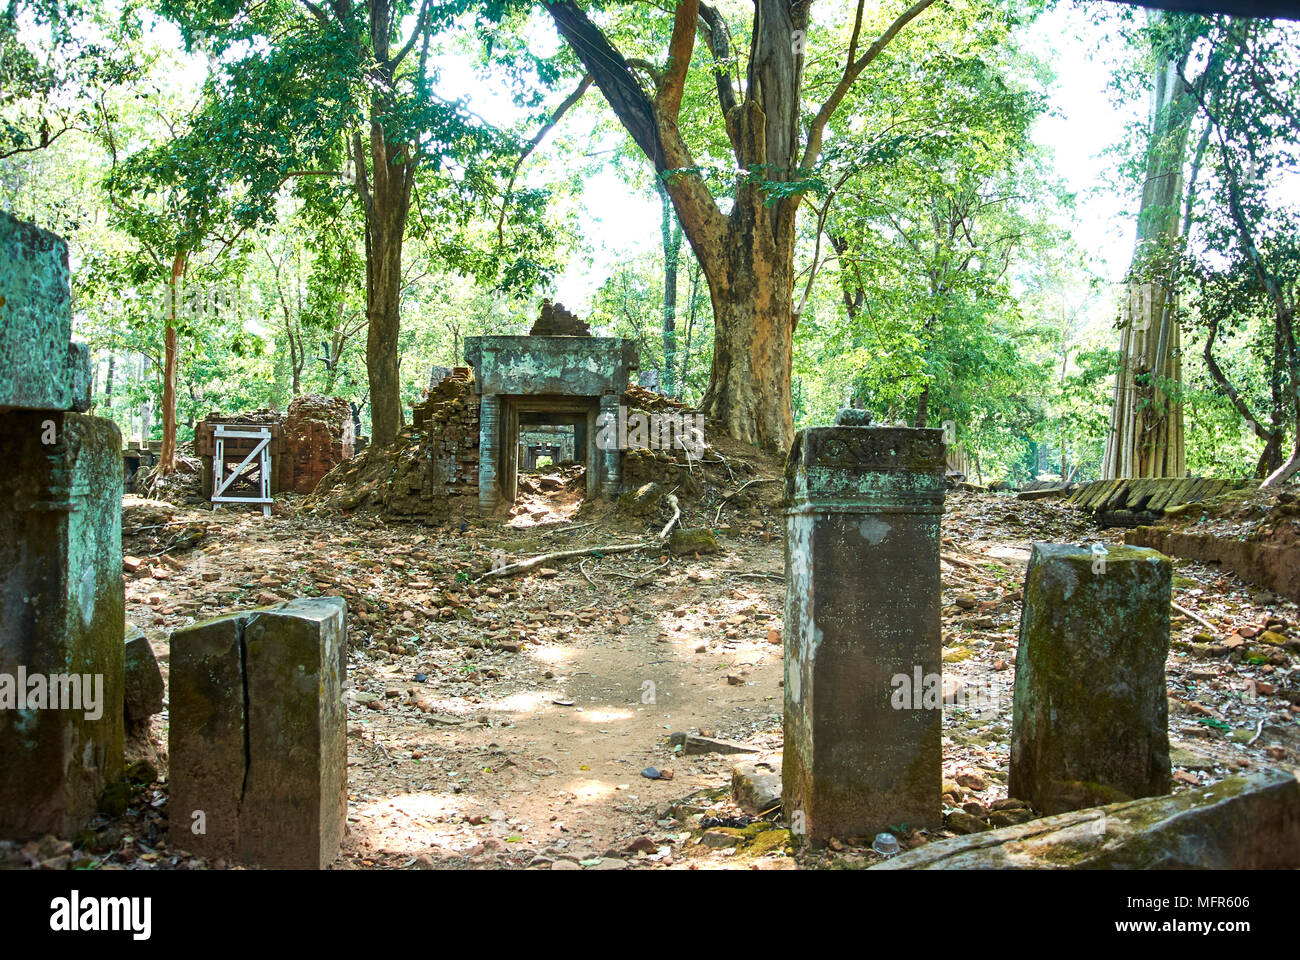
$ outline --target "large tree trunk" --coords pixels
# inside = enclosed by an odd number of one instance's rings
[[[682,239],[680,227],[675,229],[671,201],[661,182],[657,181],[656,188],[661,200],[661,237],[664,256],[664,275],[662,329],[664,357],[661,390],[667,396],[676,396],[679,392],[675,386],[676,346],[676,310],[679,255]]]
[[[802,54],[796,54],[791,41],[793,30],[806,28],[807,10],[783,0],[757,0],[756,30],[752,39],[745,100],[738,102],[723,70],[719,79],[719,104],[736,158],[745,173],[729,215],[722,214],[701,178],[689,172],[696,165],[677,128],[682,92],[700,17],[715,18],[715,12],[693,0],[681,0],[677,7],[667,65],[652,102],[633,78],[624,58],[571,0],[557,0],[546,7],[559,31],[584,64],[628,132],[662,175],[683,231],[701,265],[710,290],[715,319],[714,367],[700,408],[732,437],[784,454],[793,438],[790,383],[794,320],[792,309],[795,196],[767,205],[758,180],[788,181],[799,166],[798,131]],[[724,51],[725,24],[712,20],[713,38]]]
[[[1274,302],[1277,327],[1284,350],[1289,377],[1294,430],[1292,449],[1286,461],[1278,465],[1264,480],[1260,487],[1267,488],[1276,488],[1300,473],[1300,349],[1295,332],[1295,311],[1293,303],[1285,298],[1275,276],[1265,276],[1265,284]],[[1279,437],[1284,429],[1279,423],[1277,430]],[[1263,274],[1263,267],[1257,262],[1257,269]]]
[[[860,46],[865,1],[859,0],[842,75],[808,125],[807,144],[800,145],[803,45],[797,40],[806,34],[810,4],[804,0],[756,0],[744,92],[738,92],[731,78],[734,63],[729,29],[720,11],[698,0],[678,0],[664,69],[651,71],[656,82],[653,97],[648,95],[619,51],[572,0],[550,0],[546,8],[564,39],[583,64],[627,131],[662,176],[682,227],[708,282],[715,315],[715,344],[710,385],[700,406],[732,436],[783,455],[793,438],[791,359],[795,322],[792,303],[795,220],[800,191],[767,189],[763,182],[789,183],[809,176],[822,148],[824,129],[858,77],[904,26],[935,1],[916,0],[870,46]],[[678,120],[697,30],[703,35],[712,58],[719,112],[739,169],[736,195],[729,214],[722,215],[681,135]]]
[[[403,424],[398,353],[401,250],[401,234],[394,238],[392,228],[378,223],[367,227],[367,243],[374,247],[367,263],[368,283],[367,310],[368,326],[366,359],[370,391],[373,442],[378,446],[394,440]]]
[[[180,300],[178,287],[185,268],[186,258],[184,253],[177,253],[173,261],[168,315],[164,337],[163,406],[163,432],[161,450],[156,474],[163,477],[171,474],[175,468],[177,419],[176,402],[177,374],[177,350],[176,315]]]
[[[372,442],[377,446],[394,440],[403,424],[399,366],[399,346],[402,249],[413,181],[414,166],[404,145],[387,142],[382,126],[377,122],[372,124],[370,148],[374,183],[368,189],[362,178],[361,185],[366,202],[367,348],[366,358],[369,384],[372,424]]]
[[[1183,170],[1191,121],[1197,104],[1181,75],[1181,64],[1171,60],[1156,65],[1144,185],[1138,217],[1137,236],[1126,288],[1121,320],[1120,364],[1114,386],[1111,420],[1100,478],[1179,477],[1186,476],[1182,404],[1171,393],[1181,385],[1180,334],[1173,271],[1183,238],[1181,210],[1184,183]]]
[[[733,214],[724,245],[723,265],[712,273],[706,269],[715,321],[713,361],[710,382],[701,406],[707,416],[721,422],[728,435],[782,454],[793,435],[791,396],[793,244],[776,244],[764,219],[773,212],[760,205],[747,216]]]

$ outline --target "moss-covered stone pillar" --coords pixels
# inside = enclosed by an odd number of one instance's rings
[[[479,471],[479,493],[480,513],[488,516],[496,510],[500,497],[499,491],[500,447],[499,437],[502,400],[498,395],[484,394],[481,399],[480,410]]]
[[[621,464],[622,450],[619,443],[604,444],[604,449],[600,450],[601,492],[604,497],[611,500],[617,498],[621,481]],[[619,410],[620,400],[619,395],[607,393],[600,396],[599,407],[602,424],[619,424]]]
[[[797,434],[786,465],[786,607],[783,807],[791,832],[818,846],[831,837],[870,836],[895,824],[934,828],[941,824],[941,703],[922,692],[938,689],[941,663],[939,524],[944,492],[945,453],[941,430],[873,427],[864,411],[845,410],[832,427],[809,428]]]
[[[123,758],[124,593],[121,552],[122,443],[113,422],[80,414],[90,406],[90,371],[87,345],[72,343],[67,244],[59,237],[0,211],[0,838],[22,838],[49,833],[70,837],[93,815],[106,788],[119,787]]]
[[[1047,815],[1169,792],[1171,771],[1168,740],[1165,665],[1169,648],[1171,562],[1161,552],[1144,548],[1111,546],[1107,549],[1042,543],[1033,546],[1027,574],[1015,679],[1009,793]]]
[[[0,838],[75,834],[95,812],[103,790],[121,777],[124,744],[123,694],[125,609],[121,544],[122,461],[120,432],[111,421],[69,412],[15,411],[0,416],[0,588]]]
[[[336,858],[346,822],[346,716],[342,696],[346,659],[346,606],[342,597],[298,599],[278,607],[246,611],[199,623],[172,634],[169,754],[171,785],[169,815],[171,843],[210,858],[219,857],[273,868],[324,869]]]
[[[0,408],[88,411],[90,399],[90,364],[87,344],[71,342],[70,287],[67,244],[61,237],[0,211]]]

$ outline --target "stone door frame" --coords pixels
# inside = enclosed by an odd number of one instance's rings
[[[496,485],[500,504],[513,505],[517,496],[520,413],[539,412],[574,416],[586,418],[586,432],[585,457],[587,498],[599,497],[601,468],[596,441],[598,432],[597,421],[600,411],[600,397],[541,395],[500,395],[494,397],[500,404],[500,416],[497,447],[497,462]]]

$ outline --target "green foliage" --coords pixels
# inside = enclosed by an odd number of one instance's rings
[[[145,403],[160,408],[163,322],[159,291],[182,254],[185,290],[200,298],[215,288],[238,290],[237,302],[203,310],[191,299],[178,314],[180,439],[207,413],[285,406],[301,392],[344,396],[366,415],[367,217],[352,145],[359,134],[368,163],[376,146],[408,144],[417,170],[405,233],[400,299],[401,400],[420,401],[431,365],[460,365],[466,335],[525,332],[554,276],[600,254],[579,215],[586,187],[609,171],[651,197],[654,172],[593,90],[516,170],[516,162],[583,72],[568,47],[537,42],[554,28],[538,4],[514,0],[394,3],[388,55],[428,10],[412,51],[385,75],[364,3],[333,5],[324,25],[307,4],[285,0],[139,0],[119,9],[64,0],[19,0],[0,12],[0,204],[70,238],[77,329],[96,355],[98,409],[130,431]],[[767,206],[800,195],[793,409],[797,425],[828,422],[846,401],[871,407],[881,419],[956,425],[962,468],[986,480],[1060,474],[1090,480],[1100,467],[1115,365],[1115,296],[1071,241],[1066,226],[1077,216],[1033,130],[1050,105],[1050,67],[1022,51],[1018,32],[1037,6],[991,0],[948,0],[898,37],[863,76],[832,121],[814,169],[790,178],[762,163],[737,171],[719,114],[709,50],[697,42],[679,119],[697,165],[666,175],[701,177],[725,210],[739,189],[757,185]],[[1240,475],[1265,444],[1242,417],[1243,406],[1266,427],[1294,431],[1294,379],[1267,276],[1294,302],[1300,259],[1295,203],[1269,185],[1300,168],[1295,27],[1115,10],[1105,15],[1125,25],[1134,58],[1116,79],[1116,95],[1144,98],[1152,67],[1173,51],[1190,50],[1189,71],[1222,53],[1222,83],[1196,116],[1191,141],[1205,134],[1190,212],[1193,235],[1179,269],[1189,470]],[[636,339],[644,369],[664,367],[664,258],[656,224],[646,222],[644,251],[592,280],[590,304],[572,304],[599,333]],[[698,403],[710,384],[714,314],[698,262],[683,245],[677,283],[675,360],[685,400]],[[659,7],[610,1],[589,7],[651,93],[672,24]],[[850,23],[846,10],[825,8],[809,31],[804,88],[813,103],[839,76]],[[472,66],[481,82],[514,104],[506,122],[484,120],[479,105],[443,96],[440,80],[449,63]],[[750,6],[724,0],[734,54],[722,68],[746,77]],[[1144,176],[1147,160],[1137,137],[1119,147],[1130,188]],[[864,37],[882,30],[895,10],[869,8]],[[1223,378],[1214,377],[1201,357],[1210,338]],[[185,50],[168,49],[175,30]]]

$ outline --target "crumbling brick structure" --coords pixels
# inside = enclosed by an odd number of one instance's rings
[[[272,437],[268,449],[271,462],[271,492],[284,491],[311,493],[322,478],[340,463],[355,455],[355,430],[349,402],[341,398],[308,393],[293,399],[286,413],[264,410],[231,416],[213,412],[195,427],[195,449],[203,464],[202,494],[206,498],[211,496],[215,444],[213,434],[217,423],[269,427]],[[257,441],[251,440],[227,440],[225,444],[226,461],[230,468],[236,466]]]
[[[333,468],[354,454],[355,435],[350,405],[342,398],[309,394],[295,398],[290,404],[282,430],[278,471],[280,489],[304,493],[312,493],[321,479]]]
[[[366,455],[345,462],[321,480],[310,503],[322,511],[376,508],[388,514],[420,517],[436,523],[477,509],[479,468],[479,407],[470,368],[458,368],[436,385],[428,398],[413,408],[412,425],[402,431],[393,445],[368,451]]]

